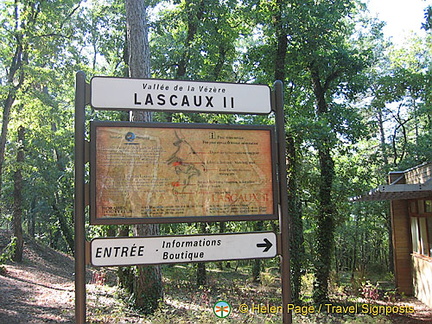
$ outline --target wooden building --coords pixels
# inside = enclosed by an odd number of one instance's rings
[[[355,201],[390,200],[392,228],[393,251],[395,270],[395,282],[399,292],[414,296],[432,308],[432,163],[426,163],[408,170],[389,173],[388,184],[380,186],[367,194],[353,199]]]

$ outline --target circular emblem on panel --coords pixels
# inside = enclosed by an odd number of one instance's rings
[[[133,132],[129,132],[125,135],[125,139],[129,142],[131,142],[135,140],[136,136]]]

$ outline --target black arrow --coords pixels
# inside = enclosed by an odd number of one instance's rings
[[[255,245],[260,248],[261,247],[265,247],[265,250],[264,248],[263,252],[267,252],[273,245],[267,238],[264,238],[264,242],[266,243],[259,243]]]

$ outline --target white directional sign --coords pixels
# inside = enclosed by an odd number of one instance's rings
[[[269,87],[264,85],[241,84],[210,82],[146,79],[138,79],[103,77],[93,77],[91,81],[91,105],[96,109],[159,110],[176,111],[236,113],[259,114],[268,114],[271,110],[271,92]]]
[[[117,266],[149,264],[179,263],[213,261],[242,259],[269,258],[276,256],[276,235],[272,232],[261,232],[257,233],[252,233],[232,234],[175,236],[153,237],[98,238],[91,240],[91,262],[93,266]]]

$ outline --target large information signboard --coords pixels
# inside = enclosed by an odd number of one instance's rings
[[[238,220],[252,220],[277,219],[276,202],[276,186],[272,127],[246,126],[224,126],[188,124],[158,124],[118,122],[93,122],[91,126],[92,155],[91,160],[91,223],[97,224],[151,223]]]

